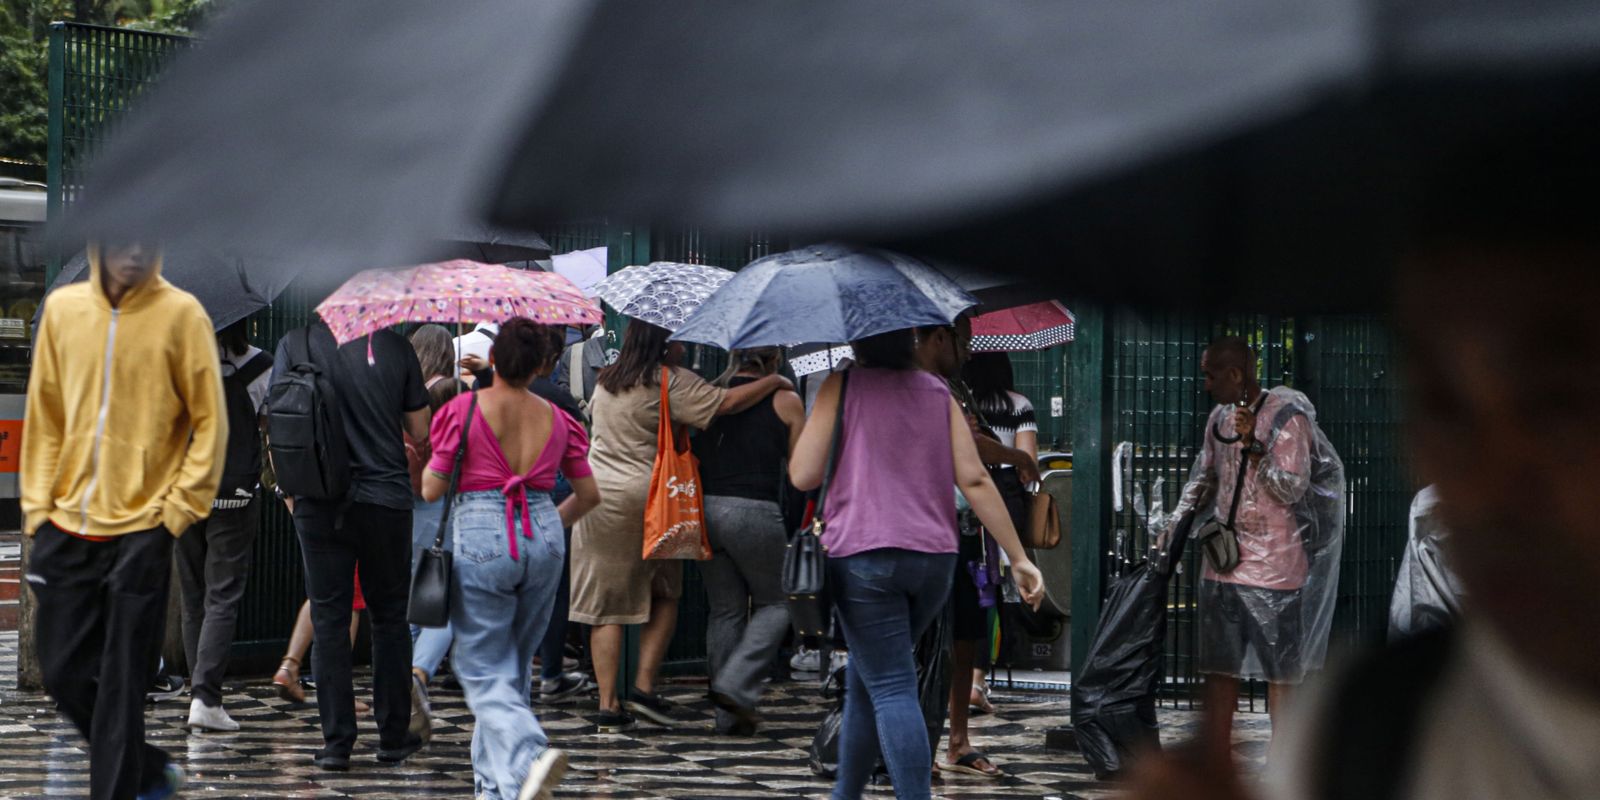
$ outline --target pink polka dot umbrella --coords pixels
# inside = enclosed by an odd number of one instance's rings
[[[327,324],[340,344],[404,322],[500,322],[522,316],[540,324],[563,325],[595,324],[602,321],[602,310],[565,277],[555,273],[461,260],[455,260],[400,269],[371,269],[355,275],[315,309]]]

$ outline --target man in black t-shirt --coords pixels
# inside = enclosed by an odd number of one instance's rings
[[[351,477],[349,495],[342,500],[295,499],[291,505],[304,559],[316,646],[313,659],[325,746],[314,758],[319,768],[346,771],[357,733],[348,632],[357,568],[372,627],[374,706],[380,737],[378,761],[399,763],[420,748],[420,739],[407,733],[410,719],[410,638],[406,612],[410,568],[412,496],[402,431],[421,441],[428,437],[430,414],[418,359],[408,341],[392,331],[383,331],[338,347],[325,324],[312,324],[309,338],[312,361],[329,375],[334,386],[348,444]],[[295,364],[280,343],[274,366],[273,381]]]

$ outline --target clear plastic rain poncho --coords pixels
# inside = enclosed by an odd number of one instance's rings
[[[1448,625],[1460,612],[1463,588],[1447,562],[1444,544],[1449,535],[1437,513],[1438,499],[1434,487],[1428,486],[1415,495],[1410,507],[1408,541],[1401,561],[1390,609],[1389,637],[1396,639]]]
[[[1267,453],[1247,470],[1234,523],[1239,545],[1240,563],[1226,574],[1219,574],[1206,562],[1198,592],[1200,627],[1200,672],[1295,684],[1324,663],[1336,598],[1345,520],[1346,492],[1343,463],[1316,422],[1315,409],[1303,393],[1280,386],[1268,392],[1256,416],[1255,436]],[[1209,417],[1203,447],[1172,518],[1177,519],[1193,507],[1197,513],[1195,532],[1213,513],[1220,522],[1227,520],[1243,455],[1241,443],[1222,441],[1236,437],[1233,420],[1236,406],[1218,406]]]

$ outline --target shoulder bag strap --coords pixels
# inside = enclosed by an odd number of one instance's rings
[[[674,433],[674,426],[670,417],[669,386],[672,374],[669,367],[662,366],[660,377],[660,402],[658,428],[658,446],[664,442],[673,452],[678,452]]]
[[[459,444],[454,455],[449,487],[445,496],[438,528],[433,548],[442,548],[449,524],[451,508],[458,490],[464,457],[473,419],[477,413],[478,398],[476,391],[472,391],[468,414],[463,426]]]
[[[837,466],[841,444],[846,395],[850,371],[841,372],[841,381],[836,412],[827,462],[824,475],[813,512],[813,532],[820,537],[823,527],[823,513],[827,494]]]
[[[1240,464],[1226,526],[1230,530],[1234,529],[1235,521],[1249,465],[1249,457],[1245,447],[1240,446]],[[1268,393],[1263,391],[1256,403],[1252,413],[1258,413],[1263,406]]]
[[[567,368],[567,376],[569,384],[569,392],[581,410],[587,411],[587,405],[584,395],[585,388],[584,361],[584,351],[587,340],[583,340],[570,347]]]

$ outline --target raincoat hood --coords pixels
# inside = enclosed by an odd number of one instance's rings
[[[158,248],[154,248],[151,258],[152,262],[151,270],[140,283],[133,287],[124,295],[118,308],[125,310],[131,310],[149,302],[154,295],[153,289],[168,285],[162,275],[162,251]],[[110,308],[110,302],[106,290],[103,256],[104,243],[92,241],[85,250],[89,264],[89,281],[94,290],[93,296]]]

